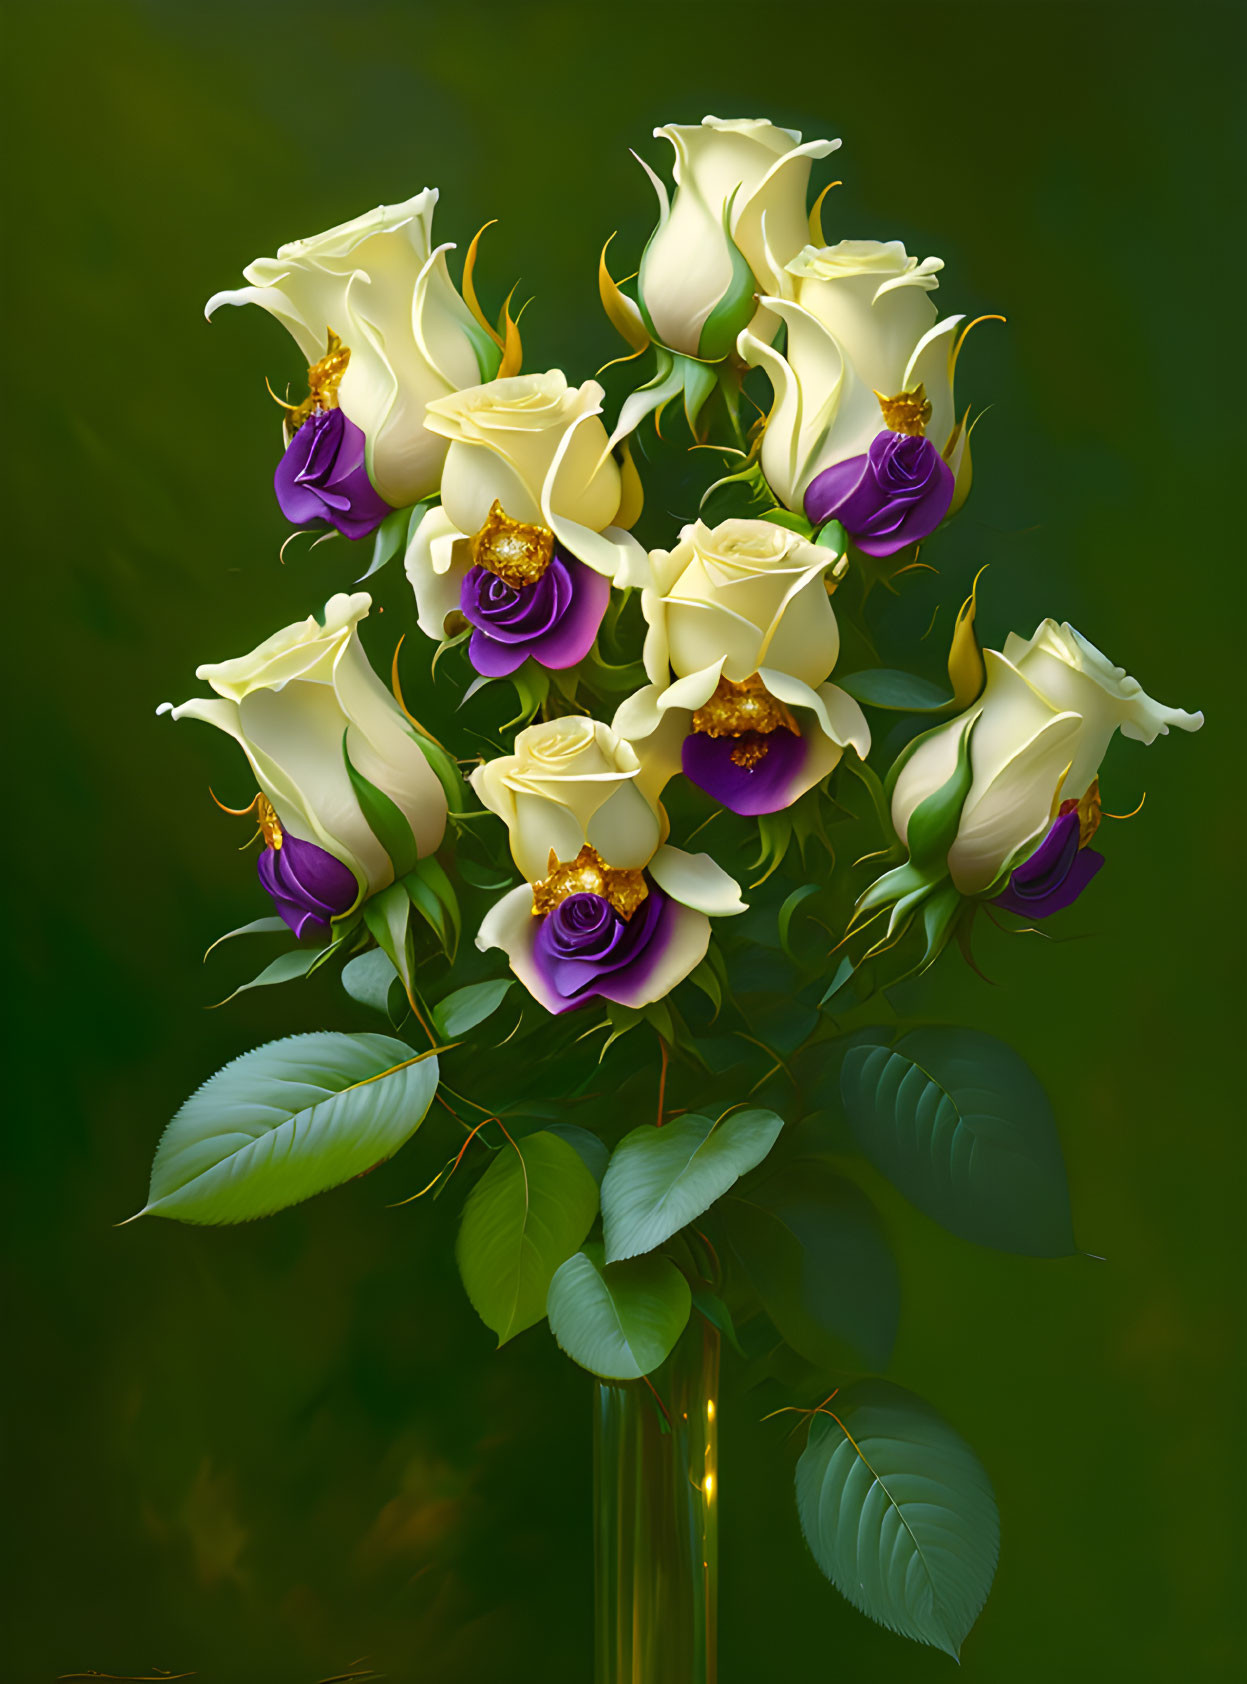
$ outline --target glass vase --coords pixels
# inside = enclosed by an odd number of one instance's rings
[[[714,1684],[716,1677],[719,1333],[697,1316],[665,1363],[645,1380],[623,1384],[597,1383],[595,1399],[595,1684]]]

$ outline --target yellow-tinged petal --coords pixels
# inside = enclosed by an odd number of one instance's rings
[[[599,291],[604,310],[613,326],[636,352],[643,351],[651,342],[637,304],[625,296],[609,273],[605,255],[614,234],[612,234],[603,247],[599,262]]]
[[[948,672],[952,687],[952,699],[949,705],[949,712],[961,712],[973,704],[983,690],[986,678],[984,661],[975,625],[977,583],[985,568],[981,568],[975,577],[970,595],[963,604],[957,616],[948,659]]]
[[[485,231],[496,224],[497,219],[491,219],[477,233],[472,240],[465,257],[461,287],[462,295],[476,320],[500,349],[505,349],[503,338],[487,319],[480,305],[474,288],[473,277],[479,242]]]
[[[522,366],[522,342],[517,319],[512,319],[509,306],[515,291],[514,287],[505,302],[503,312],[505,336],[502,341],[503,353],[496,379],[500,379],[512,377],[519,374]]]
[[[629,531],[640,517],[644,503],[644,492],[640,475],[632,458],[628,442],[624,441],[621,447],[620,469],[621,481],[620,505],[612,524]]]
[[[825,247],[826,243],[821,220],[821,209],[824,200],[833,189],[843,184],[840,180],[827,184],[819,194],[809,214],[809,228],[811,244],[819,248]]]

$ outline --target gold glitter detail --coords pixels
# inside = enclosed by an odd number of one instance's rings
[[[768,752],[769,742],[766,737],[759,740],[756,737],[748,741],[741,741],[731,752],[729,757],[733,763],[747,770],[751,770],[765,758]]]
[[[258,794],[254,803],[255,815],[264,844],[275,851],[280,850],[283,840],[283,831],[273,806],[263,794]]]
[[[314,411],[338,407],[337,390],[348,366],[351,353],[334,330],[330,327],[327,331],[327,348],[325,356],[308,368],[309,397],[297,406],[288,406],[286,421],[288,435],[292,436]]]
[[[593,847],[586,843],[574,861],[560,862],[554,850],[550,849],[546,878],[532,885],[534,917],[550,912],[569,896],[580,893],[591,893],[605,898],[619,915],[628,920],[646,898],[648,891],[643,872],[638,869],[614,868],[607,865]]]
[[[693,712],[692,731],[716,738],[726,736],[740,736],[750,732],[766,735],[782,728],[799,735],[797,724],[790,711],[768,691],[757,673],[738,683],[721,676],[712,698]]]
[[[906,435],[919,436],[923,435],[932,415],[932,404],[926,397],[924,385],[920,383],[915,389],[901,392],[890,397],[876,391],[875,395],[879,402],[885,426],[889,430]]]
[[[1059,814],[1063,816],[1071,812],[1077,812],[1079,820],[1079,849],[1085,848],[1093,838],[1101,823],[1102,811],[1098,776],[1079,800],[1070,799],[1061,803]]]
[[[483,526],[469,541],[473,564],[486,568],[515,589],[531,585],[542,577],[551,562],[555,535],[547,528],[515,521],[506,515],[499,500],[495,500]]]

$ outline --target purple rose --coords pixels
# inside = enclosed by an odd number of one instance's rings
[[[725,807],[743,816],[755,816],[780,810],[790,805],[801,790],[801,773],[807,757],[807,744],[801,736],[784,727],[767,733],[746,732],[739,736],[713,736],[700,732],[690,733],[682,743],[682,768],[685,776]]]
[[[648,881],[648,894],[627,920],[603,896],[588,892],[573,893],[540,919],[533,946],[534,963],[551,995],[567,1003],[558,1009],[568,1010],[595,998],[615,999],[620,991],[632,993],[664,953],[674,921],[670,899],[653,883]]]
[[[315,844],[297,838],[285,831],[279,848],[266,847],[258,857],[257,870],[261,884],[272,898],[279,914],[300,939],[310,923],[328,927],[332,918],[342,915],[354,905],[359,892],[356,876],[343,862]]]
[[[805,514],[817,526],[833,518],[840,521],[861,552],[883,558],[931,534],[951,506],[955,482],[954,474],[928,437],[883,430],[874,437],[865,455],[850,458],[823,471],[811,483],[805,495]]]
[[[1029,917],[1046,917],[1073,904],[1105,862],[1103,856],[1090,848],[1080,848],[1080,817],[1075,809],[1059,815],[1035,852],[1012,872],[1007,887],[993,902],[1009,911]]]
[[[586,656],[594,641],[610,598],[610,580],[556,548],[546,569],[532,584],[513,586],[485,567],[473,565],[462,581],[460,601],[463,614],[473,628],[468,654],[478,673],[491,678],[507,676],[517,670],[529,656],[548,669],[572,667]]]
[[[365,463],[365,434],[337,407],[314,410],[297,430],[276,469],[274,482],[277,499],[284,516],[296,525],[327,525],[335,528],[345,537],[357,540],[373,532],[392,510],[370,483]]]

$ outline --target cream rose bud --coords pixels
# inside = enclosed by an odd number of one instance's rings
[[[478,799],[507,824],[514,861],[531,884],[547,877],[551,851],[561,862],[573,862],[587,843],[610,868],[639,869],[648,864],[665,834],[665,815],[648,793],[638,754],[606,725],[581,716],[570,716],[532,725],[517,735],[514,753],[482,764],[470,775]]]
[[[367,822],[346,763],[390,799],[410,826],[419,856],[432,854],[442,841],[448,811],[443,790],[396,702],[369,664],[357,630],[372,604],[367,593],[334,595],[325,606],[323,625],[311,616],[276,633],[247,655],[198,667],[197,674],[217,692],[216,698],[191,700],[171,709],[173,719],[198,718],[232,735],[247,755],[263,795],[272,805],[282,830],[331,854],[353,870],[366,896],[393,881],[392,860]]]
[[[1090,791],[1114,732],[1148,744],[1174,726],[1190,732],[1200,728],[1204,716],[1159,704],[1071,626],[1048,619],[1028,641],[1011,633],[1002,652],[985,650],[987,681],[982,697],[970,711],[919,738],[903,763],[894,788],[891,816],[899,837],[907,842],[909,822],[919,805],[953,777],[964,730],[973,721],[969,750],[972,779],[948,859],[948,871],[956,888],[967,895],[984,893],[1034,850],[1064,800],[1078,800]]]
[[[665,687],[672,671],[681,679],[717,666],[722,677],[739,683],[764,668],[774,668],[815,688],[829,677],[839,653],[839,631],[827,590],[825,574],[844,565],[835,550],[808,541],[785,527],[764,520],[729,519],[710,529],[700,521],[684,529],[674,550],[651,552],[652,586],[643,593],[642,606],[648,624],[644,664],[652,682]]]
[[[288,328],[309,366],[325,356],[331,329],[350,355],[337,392],[337,404],[366,437],[368,473],[378,493],[395,508],[414,504],[436,491],[447,444],[424,424],[427,403],[494,374],[499,351],[471,314],[451,281],[444,256],[453,246],[432,247],[432,219],[438,191],[427,189],[401,205],[380,207],[320,235],[281,246],[275,258],[260,258],[243,270],[250,286],[216,293],[205,307],[209,319],[220,304],[260,304]]]
[[[964,439],[955,438],[953,383],[960,315],[940,320],[930,293],[937,288],[942,260],[912,258],[900,242],[846,241],[831,247],[806,246],[787,262],[784,293],[763,301],[787,326],[787,341],[783,355],[749,329],[740,335],[738,351],[747,364],[765,369],[775,396],[763,436],[760,462],[769,485],[788,508],[800,511],[809,484],[826,468],[866,453],[873,438],[886,428],[923,431],[962,479],[953,506],[965,498],[969,468]],[[921,384],[929,410],[925,423],[915,423],[908,407],[900,415],[880,401],[915,392]]]
[[[837,139],[801,143],[801,135],[761,120],[725,120],[708,116],[698,125],[666,125],[653,132],[674,147],[675,199],[670,203],[664,183],[644,164],[659,196],[660,221],[645,250],[638,278],[638,294],[653,337],[672,351],[716,362],[730,353],[738,333],[755,314],[755,293],[784,291],[783,267],[807,239],[806,196],[811,163],[841,145]]]

